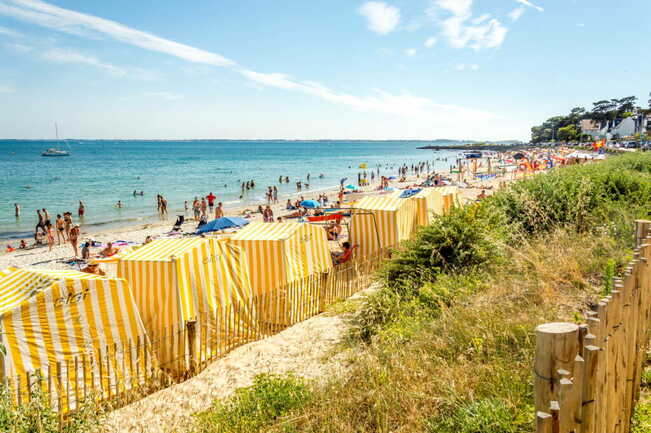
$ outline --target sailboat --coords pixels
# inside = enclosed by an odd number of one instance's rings
[[[70,156],[70,152],[67,150],[58,149],[53,147],[54,148],[49,148],[43,152],[42,153],[41,155],[45,157],[55,157]],[[55,122],[55,126],[56,140],[59,141],[58,130],[58,126]]]

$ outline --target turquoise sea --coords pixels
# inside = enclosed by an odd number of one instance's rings
[[[86,215],[81,224],[87,229],[102,229],[156,219],[156,193],[167,197],[170,217],[183,211],[184,201],[213,192],[227,207],[240,204],[253,205],[263,202],[267,186],[279,186],[279,196],[296,195],[296,180],[305,180],[310,173],[310,191],[302,191],[306,198],[313,198],[317,190],[338,185],[341,177],[348,177],[347,183],[356,183],[360,163],[366,163],[369,169],[380,165],[382,174],[395,175],[399,165],[428,161],[439,169],[448,168],[457,152],[434,152],[416,148],[430,143],[402,141],[240,141],[222,140],[154,141],[70,140],[66,144],[44,140],[0,140],[0,238],[26,237],[32,234],[36,223],[36,208],[47,208],[52,217],[69,209],[76,218],[79,199],[86,203]],[[54,146],[71,150],[71,156],[50,158],[40,156],[42,151]],[[241,181],[254,179],[257,187],[239,200]],[[19,203],[22,209],[21,218],[14,217],[13,203]],[[278,185],[279,175],[289,176],[291,183]],[[134,197],[133,190],[143,190],[146,195]],[[119,199],[125,205],[121,210],[114,206]],[[435,160],[447,157],[449,162]]]

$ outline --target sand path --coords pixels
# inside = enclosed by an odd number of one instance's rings
[[[255,376],[264,373],[282,374],[291,372],[296,375],[310,379],[322,380],[346,374],[346,351],[336,350],[348,327],[344,316],[324,313],[297,324],[271,337],[238,348],[210,364],[203,372],[184,382],[167,388],[109,414],[105,427],[107,432],[152,433],[182,432],[191,426],[193,413],[207,409],[215,399],[227,397],[239,388],[251,385]],[[368,294],[368,290],[352,296],[357,299]]]

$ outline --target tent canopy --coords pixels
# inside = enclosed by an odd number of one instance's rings
[[[310,275],[328,271],[332,266],[326,232],[322,227],[304,223],[287,222],[279,223],[265,223],[253,222],[230,238],[229,242],[241,247],[246,251],[249,262],[249,269],[252,285],[256,293],[263,293]]]
[[[403,241],[409,239],[418,225],[418,215],[415,201],[411,199],[402,199],[395,197],[396,192],[391,195],[381,196],[369,196],[361,199],[355,205],[350,227],[350,238],[353,244],[358,244],[361,256],[368,256],[383,248],[397,246]]]
[[[146,328],[154,339],[173,327],[185,326],[186,321],[194,320],[201,316],[213,318],[230,306],[242,311],[242,321],[241,332],[245,334],[255,319],[255,313],[250,308],[251,291],[245,254],[238,247],[216,239],[194,237],[156,240],[123,257],[118,264],[118,275],[130,282]],[[166,353],[158,355],[162,365],[177,357],[184,349],[180,347],[171,347]],[[220,329],[207,329],[210,336]]]
[[[6,375],[20,375],[39,369],[44,371],[48,365],[52,368],[59,362],[64,363],[84,355],[96,354],[107,347],[126,345],[146,336],[145,330],[127,282],[120,279],[73,271],[19,269],[11,268],[0,273],[0,321],[2,328],[2,342],[7,349],[5,368]],[[98,378],[100,371],[95,371]],[[125,372],[117,372],[121,376]]]

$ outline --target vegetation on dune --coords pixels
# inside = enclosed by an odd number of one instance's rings
[[[464,433],[493,432],[516,433],[533,431],[533,404],[531,376],[535,326],[548,320],[576,320],[605,289],[630,256],[633,219],[651,215],[651,155],[634,154],[616,157],[597,164],[564,168],[514,185],[477,204],[453,211],[423,229],[388,261],[380,276],[383,284],[354,315],[349,343],[354,349],[348,376],[310,387],[309,398],[294,400],[297,405],[286,405],[279,416],[266,418],[265,432],[445,432]],[[248,432],[216,417],[204,432]],[[266,392],[257,404],[267,406],[285,398]],[[222,405],[200,416],[223,413]],[[255,393],[258,385],[247,391]]]

